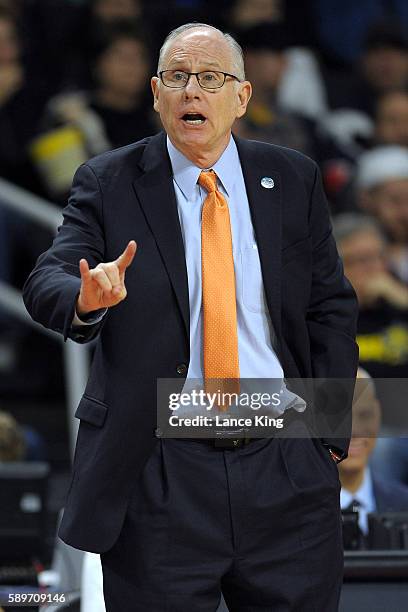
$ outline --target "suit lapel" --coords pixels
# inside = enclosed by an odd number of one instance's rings
[[[189,307],[188,284],[184,247],[177,208],[177,204],[172,181],[172,172],[166,146],[165,134],[160,133],[149,141],[140,163],[142,173],[133,183],[136,194],[148,224],[154,237],[164,265],[166,269],[176,297],[183,319],[187,335],[189,338]]]
[[[282,199],[280,173],[272,167],[270,156],[263,155],[257,143],[251,141],[247,141],[234,137],[236,141],[248,197],[252,219],[260,257],[263,280],[267,302],[272,323],[276,333],[279,339],[281,330],[281,239],[282,214],[281,205]],[[272,178],[274,183],[273,188],[266,188],[261,185],[261,180],[265,177]]]

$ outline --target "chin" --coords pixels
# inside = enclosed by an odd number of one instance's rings
[[[366,461],[361,458],[349,457],[339,464],[340,473],[342,472],[346,474],[360,471],[364,469],[366,465]]]

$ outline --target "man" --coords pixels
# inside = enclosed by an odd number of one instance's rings
[[[359,525],[362,532],[366,535],[368,531],[368,514],[375,512],[396,512],[408,510],[408,487],[396,482],[379,477],[369,466],[369,459],[375,447],[380,428],[381,418],[381,406],[376,394],[373,380],[365,370],[359,367],[357,378],[368,379],[368,383],[358,384],[356,388],[357,394],[352,408],[353,437],[350,443],[348,457],[339,466],[339,472],[342,488],[340,498],[342,508],[357,506],[359,513]]]
[[[408,288],[391,274],[387,242],[376,220],[366,215],[354,213],[345,213],[336,217],[332,227],[339,252],[342,257],[345,273],[355,290],[359,304],[359,314],[357,326],[357,341],[360,351],[360,362],[373,377],[380,378],[398,377],[405,378],[408,373]],[[386,405],[387,410],[399,404],[400,398],[396,395],[393,401],[388,401]]]
[[[376,108],[375,125],[375,140],[378,144],[387,145],[397,145],[404,147],[408,147],[408,92],[405,90],[392,90],[379,98]]]
[[[390,243],[389,247],[390,261],[393,271],[403,282],[408,283],[408,148],[396,145],[388,145],[374,148],[361,156],[358,163],[356,181],[358,205],[378,219]]]
[[[342,564],[338,469],[332,457],[346,457],[348,438],[312,439],[193,440],[163,439],[156,427],[156,381],[164,377],[220,379],[331,376],[354,378],[358,359],[354,339],[356,310],[355,295],[345,279],[330,230],[325,200],[315,164],[300,154],[274,146],[230,138],[233,121],[245,113],[252,87],[245,79],[241,50],[232,38],[205,24],[188,24],[171,33],[161,49],[157,76],[152,78],[153,101],[166,133],[96,158],[79,169],[61,230],[51,249],[40,258],[25,287],[25,301],[34,319],[80,342],[98,338],[89,382],[76,414],[81,420],[74,462],[74,474],[60,531],[61,538],[76,547],[101,554],[106,612],[128,610],[216,610],[222,591],[230,610],[337,610]]]

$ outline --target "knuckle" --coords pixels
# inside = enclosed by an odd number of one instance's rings
[[[104,263],[106,271],[115,271],[117,268],[116,264],[113,262],[109,262],[105,264]]]

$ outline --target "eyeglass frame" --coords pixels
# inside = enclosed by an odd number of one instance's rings
[[[157,74],[164,86],[174,89],[184,89],[188,84],[191,76],[196,76],[197,82],[200,88],[207,91],[215,90],[220,89],[224,86],[227,77],[231,77],[239,82],[243,82],[238,77],[232,74],[217,70],[205,70],[198,72],[189,72],[184,70],[173,69],[169,69],[161,71]],[[224,80],[222,84],[218,87],[203,87],[200,83],[198,75],[210,72],[221,74],[224,76]],[[189,76],[188,77],[187,81],[183,86],[179,87],[174,87],[165,83],[162,76],[166,72],[181,72]]]

